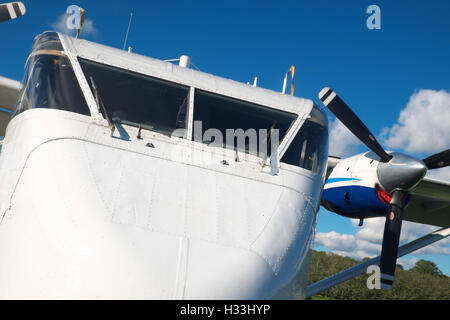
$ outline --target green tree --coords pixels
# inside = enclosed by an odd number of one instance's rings
[[[425,265],[425,270],[432,270],[432,273],[421,273],[411,270],[405,270],[399,265],[397,265],[394,287],[390,290],[368,290],[366,283],[368,275],[362,274],[352,279],[327,290],[319,294],[320,299],[358,300],[450,300],[450,277],[445,276],[432,262],[426,260],[426,263],[418,262],[419,267]],[[309,281],[309,285],[344,270],[361,262],[348,257],[344,257],[328,252],[322,252],[313,250]]]
[[[442,272],[437,266],[434,262],[422,259],[417,262],[413,268],[411,268],[411,271],[417,272],[423,274],[433,275],[437,276],[442,277],[444,276]]]

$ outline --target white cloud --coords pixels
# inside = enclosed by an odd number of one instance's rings
[[[405,152],[425,155],[424,157],[446,150],[450,147],[450,93],[444,90],[439,91],[422,89],[411,96],[407,106],[400,113],[397,123],[390,128],[383,128],[381,135],[381,139],[386,147],[399,149]],[[450,181],[450,167],[432,170],[427,173],[427,177],[446,181]]]
[[[406,259],[401,258],[397,260],[397,263],[402,265],[404,268],[405,269],[409,269],[415,266],[415,264],[421,259],[416,258]]]
[[[84,22],[81,33],[83,35],[94,35],[98,33],[98,30],[94,25],[93,19],[87,18]]]
[[[347,157],[356,154],[358,147],[363,144],[337,119],[330,123],[330,127],[329,154],[334,156],[343,157]]]
[[[446,168],[432,170],[428,171],[427,176],[427,177],[444,181],[450,182],[450,167],[446,167]]]
[[[401,111],[398,119],[398,123],[389,128],[383,129],[381,136],[382,136],[383,144],[387,147],[404,150],[409,153],[426,153],[430,155],[450,148],[450,93],[444,90],[426,90],[422,89],[411,96],[406,108]]]
[[[359,221],[356,219],[352,219],[352,225],[356,228],[357,232],[356,234],[359,239],[365,240],[371,242],[377,243],[381,243],[384,229],[385,218],[375,218],[371,219],[366,219],[362,227],[358,227]]]
[[[355,248],[356,240],[355,235],[344,234],[340,234],[336,232],[332,231],[328,233],[322,233],[320,232],[316,234],[315,239],[315,244],[322,245],[330,249],[335,250],[351,251]]]
[[[314,243],[315,246],[323,246],[337,254],[350,257],[356,259],[361,259],[367,257],[371,258],[380,255],[385,221],[385,217],[378,218],[366,219],[362,227],[357,227],[359,220],[352,220],[352,223],[356,230],[356,234],[341,234],[334,231],[326,233],[317,232]],[[402,229],[400,241],[400,245],[410,242],[422,236],[439,229],[435,227],[404,221],[402,225]],[[450,237],[412,253],[416,255],[433,254],[450,255]],[[400,263],[406,267],[410,265],[413,266],[415,262],[411,262],[410,260],[402,259]]]
[[[73,18],[69,14],[65,13],[58,17],[57,21],[51,24],[52,29],[59,32],[72,36],[76,36],[77,30],[69,27],[67,21]],[[94,25],[93,20],[89,18],[85,18],[80,36],[94,36],[98,34],[98,29]]]

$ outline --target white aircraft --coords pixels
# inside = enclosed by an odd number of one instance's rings
[[[22,83],[0,78],[0,107],[12,111],[10,118],[0,123],[4,137],[0,160],[0,299],[258,299],[287,298],[295,274],[301,275],[301,296],[306,297],[319,289],[307,286],[316,219],[321,200],[327,208],[344,215],[363,218],[394,213],[394,220],[388,219],[381,264],[382,272],[392,277],[405,194],[411,194],[403,219],[445,227],[443,234],[430,236],[429,243],[447,236],[450,223],[450,184],[423,179],[426,169],[449,165],[449,151],[423,163],[404,155],[384,152],[360,121],[330,89],[323,90],[319,98],[374,151],[342,161],[328,156],[328,122],[323,110],[312,101],[233,81],[190,69],[185,56],[180,66],[54,32],[47,32],[35,37]],[[267,142],[278,129],[280,144],[271,144],[268,153],[236,148],[234,141],[224,147],[209,130],[226,135],[226,129],[256,130],[258,142]],[[358,196],[356,192],[364,185],[373,191]],[[330,285],[334,280],[320,284],[320,290]]]

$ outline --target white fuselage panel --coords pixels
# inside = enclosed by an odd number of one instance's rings
[[[282,165],[278,176],[271,175],[256,161],[235,161],[235,152],[228,150],[212,152],[207,146],[194,142],[142,131],[142,140],[136,138],[138,128],[126,127],[111,136],[109,129],[94,123],[89,117],[59,110],[31,109],[17,116],[10,122],[0,159],[0,213],[2,217],[0,228],[0,299],[251,299],[272,298],[287,286],[297,272],[309,273],[307,262],[323,178],[304,169]],[[198,161],[209,152],[208,162]]]

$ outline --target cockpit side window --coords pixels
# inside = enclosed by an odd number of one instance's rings
[[[187,107],[189,100],[189,87],[152,77],[103,64],[80,58],[79,59],[80,64],[86,78],[92,89],[92,81],[94,81],[101,99],[113,122],[139,127],[171,136],[176,133],[176,129],[186,129],[186,123]]]
[[[313,172],[321,174],[324,172],[326,166],[328,150],[328,130],[327,119],[316,105],[311,112],[311,117],[307,120],[305,122],[288,148],[280,162],[304,168]]]

